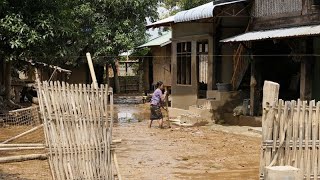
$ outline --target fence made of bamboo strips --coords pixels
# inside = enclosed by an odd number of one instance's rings
[[[296,101],[289,101],[277,100],[277,101],[265,107],[263,114],[263,125],[262,144],[260,168],[260,175],[263,180],[264,167],[269,166],[292,166],[301,169],[306,179],[320,179],[320,129],[320,102],[312,101],[309,102],[300,100]]]
[[[90,180],[101,179],[114,179],[112,168],[111,144],[112,140],[112,124],[113,100],[113,92],[109,91],[108,87],[103,85],[99,88],[95,88],[89,85],[73,85],[57,82],[44,82],[38,84],[38,93],[41,113],[44,119],[44,130],[46,142],[48,149],[48,157],[53,179],[61,180],[70,179],[86,179]]]

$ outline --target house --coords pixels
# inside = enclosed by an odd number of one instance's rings
[[[252,14],[252,18],[247,32],[239,35],[222,40],[223,43],[230,43],[234,46],[242,46],[244,52],[249,55],[248,58],[237,58],[238,67],[236,73],[238,77],[238,84],[246,82],[250,84],[250,115],[258,115],[261,111],[262,93],[261,95],[264,80],[270,80],[280,83],[280,98],[286,100],[298,99],[307,100],[315,99],[320,101],[320,58],[316,55],[320,53],[320,2],[315,0],[272,0],[268,1],[262,0],[255,0],[253,5]],[[242,76],[246,70],[250,77],[243,81]]]
[[[163,82],[165,87],[166,87],[171,90],[171,81],[172,77],[171,72],[171,43],[172,33],[173,32],[169,31],[168,32],[164,32],[163,35],[151,40],[148,42],[138,47],[139,48],[148,48],[150,49],[149,53],[146,58],[145,56],[143,59],[144,79],[144,90],[147,92],[151,90],[153,90],[153,85],[155,85],[158,81],[162,81]]]
[[[227,44],[219,43],[222,39],[245,32],[247,28],[249,20],[250,3],[245,0],[221,0],[214,1],[192,9],[180,12],[173,16],[146,26],[149,28],[163,26],[170,26],[172,31],[171,45],[172,55],[171,61],[172,79],[171,96],[172,94],[172,107],[189,110],[193,107],[205,107],[216,112],[212,119],[220,118],[217,111],[222,111],[225,107],[229,107],[229,111],[232,111],[234,107],[242,103],[242,98],[240,93],[231,91],[227,92],[222,92],[224,88],[229,86],[234,74],[234,59],[233,55],[239,48]]]

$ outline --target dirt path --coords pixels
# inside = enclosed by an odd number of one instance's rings
[[[114,128],[114,138],[118,138],[122,139],[122,143],[118,145],[117,153],[120,168],[123,179],[190,179],[232,179],[236,180],[243,179],[245,180],[258,178],[260,138],[237,135],[212,130],[208,127],[192,128],[181,128],[175,127],[171,129],[159,129],[155,127],[156,123],[152,129],[147,128],[147,121],[120,125]]]
[[[141,105],[122,105],[115,108],[121,113],[117,114],[120,123],[116,124],[114,130],[114,139],[122,139],[122,143],[118,144],[116,150],[123,179],[143,180],[182,179],[232,179],[236,180],[241,179],[258,179],[258,174],[259,156],[260,138],[241,135],[236,135],[220,131],[222,127],[217,129],[211,127],[187,128],[157,129],[155,123],[153,128],[149,129],[145,120],[149,116],[148,107]],[[49,167],[47,161],[27,161],[18,163],[0,164],[0,179],[22,179],[26,180],[47,179],[51,179]],[[25,137],[13,142],[14,143],[43,143],[43,131],[40,130]],[[0,128],[0,140],[2,141],[22,130],[18,128]],[[19,152],[0,152],[0,156],[6,156],[22,154],[31,152]],[[239,127],[230,130],[239,131]],[[228,131],[232,128],[228,126]]]

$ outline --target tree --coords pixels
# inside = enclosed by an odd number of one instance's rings
[[[4,82],[6,91],[6,98],[10,100],[11,74],[11,66],[12,62],[17,63],[24,59],[57,64],[76,64],[88,51],[92,53],[95,61],[101,64],[109,63],[114,67],[115,60],[120,53],[132,48],[146,40],[145,27],[147,17],[156,18],[157,1],[141,0],[72,0],[32,0],[24,1],[0,0],[0,61],[5,63],[0,63],[1,71],[6,69],[6,77],[0,82]],[[119,92],[119,87],[115,89]]]
[[[118,94],[120,90],[117,74],[117,69],[115,65],[115,61],[120,53],[127,51],[146,41],[147,37],[145,31],[146,17],[157,18],[157,11],[158,1],[142,0],[105,0],[101,2],[91,1],[86,4],[83,8],[85,12],[88,12],[86,25],[89,29],[87,39],[88,48],[93,54],[93,58],[95,61],[105,65],[111,64],[115,77],[115,89]]]
[[[43,54],[50,56],[47,52],[50,52],[55,55],[58,52],[53,52],[54,48],[51,46],[45,46],[54,42],[55,42],[64,35],[69,35],[67,27],[72,25],[67,23],[66,19],[72,20],[70,14],[66,13],[71,4],[62,0],[53,1],[49,0],[35,0],[23,1],[1,0],[0,3],[0,59],[2,66],[1,71],[5,72],[4,82],[5,88],[5,97],[10,103],[11,79],[11,69],[12,63],[19,64],[19,60],[29,60],[36,55]],[[45,56],[37,57],[37,59],[45,59]]]

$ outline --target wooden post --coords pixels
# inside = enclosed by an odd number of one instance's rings
[[[90,53],[86,53],[86,55],[90,71],[92,79],[93,85],[95,89],[98,89],[98,85],[95,72],[94,69],[93,63],[92,60]]]
[[[209,87],[207,89],[208,91],[213,90],[214,86],[215,82],[216,83],[215,79],[214,62],[213,54],[214,52],[214,47],[213,47],[214,45],[213,38],[210,38],[208,42],[208,49],[209,47],[208,52],[208,70],[207,74],[208,84],[207,86]]]
[[[255,108],[256,104],[255,101],[257,97],[255,97],[256,91],[256,87],[257,83],[256,78],[255,74],[256,76],[255,61],[256,60],[252,59],[251,66],[251,72],[250,89],[250,116],[254,116],[255,114]]]
[[[311,100],[311,68],[312,68],[310,63],[307,59],[304,59],[302,60],[301,61],[300,83],[300,99],[303,101],[307,100]]]
[[[273,105],[271,104],[278,100],[279,96],[280,85],[277,83],[269,81],[265,81],[264,83],[263,92],[263,105],[262,103],[263,109],[267,107],[267,105]]]
[[[150,86],[149,81],[150,83],[149,71],[150,71],[149,67],[150,67],[149,65],[150,61],[149,63],[149,58],[144,58],[143,61],[143,73],[144,89],[145,91],[149,91],[150,90]]]
[[[139,72],[138,70],[139,76],[139,89],[138,87],[139,91],[139,92],[143,92],[143,60],[141,59],[139,59]]]

